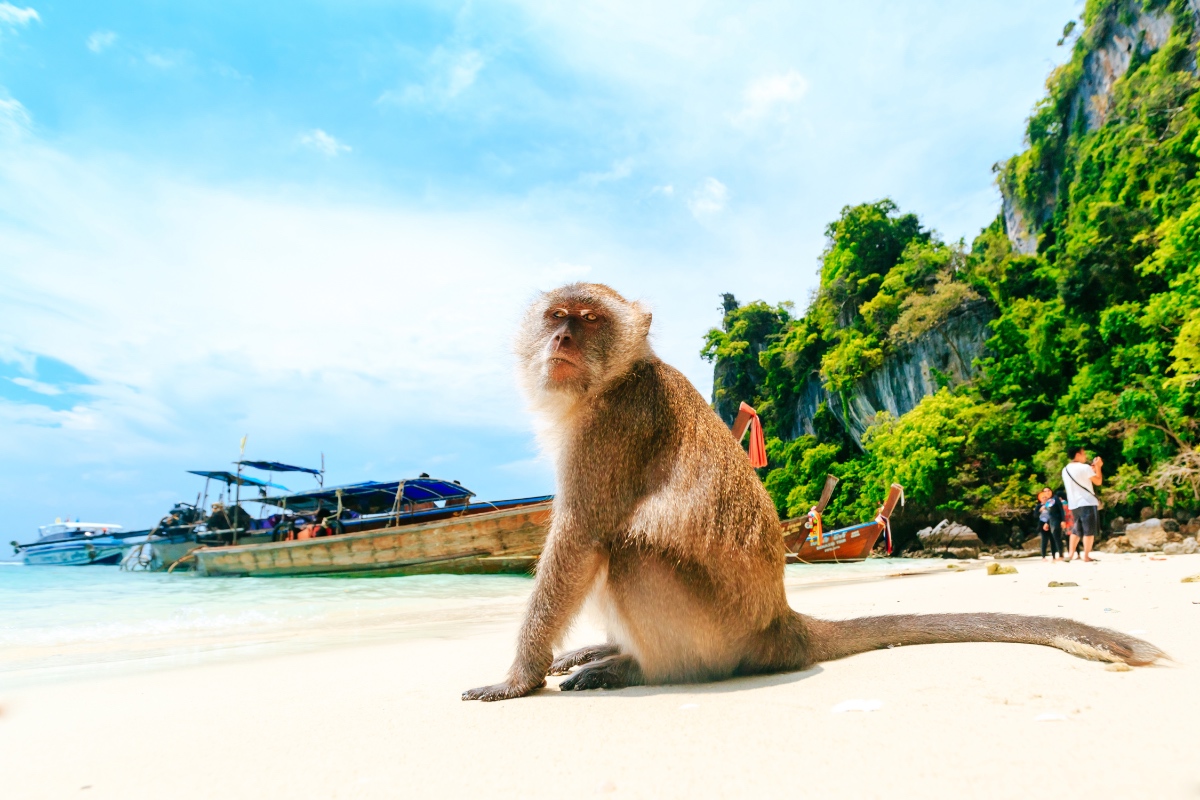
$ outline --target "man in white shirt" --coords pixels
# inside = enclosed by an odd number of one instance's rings
[[[1098,526],[1098,510],[1099,504],[1094,487],[1102,483],[1102,459],[1098,456],[1088,463],[1086,449],[1080,445],[1068,449],[1071,460],[1062,471],[1062,478],[1067,495],[1067,504],[1074,516],[1075,524],[1070,534],[1068,551],[1066,557],[1068,561],[1073,557],[1081,537],[1084,545],[1083,562],[1095,561],[1090,556]]]

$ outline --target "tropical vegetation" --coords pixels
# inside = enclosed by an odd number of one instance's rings
[[[1028,230],[1010,231],[1003,212],[969,244],[947,242],[889,199],[848,207],[826,228],[827,244],[821,258],[819,289],[802,315],[791,304],[739,303],[727,294],[722,326],[708,332],[702,354],[715,363],[714,402],[724,414],[744,399],[757,407],[767,432],[769,465],[761,474],[782,515],[798,515],[815,502],[827,472],[845,481],[829,511],[838,522],[870,516],[893,480],[906,486],[908,528],[949,517],[968,521],[997,541],[1027,522],[1034,495],[1042,483],[1056,486],[1069,444],[1081,443],[1104,458],[1106,516],[1134,516],[1145,506],[1163,514],[1200,512],[1200,201],[1200,84],[1196,64],[1196,17],[1187,0],[1089,0],[1070,61],[1049,75],[1046,95],[1028,119],[1026,150],[995,168],[1014,220]],[[991,310],[990,334],[971,381],[946,384],[898,419],[882,413],[857,441],[834,409],[822,403],[803,436],[796,420],[799,395],[815,376],[830,394],[846,398],[891,356],[929,333],[966,305],[983,303]],[[1097,102],[1089,94],[1090,57],[1148,13],[1174,15],[1169,38],[1154,50],[1141,35],[1132,47],[1129,68]],[[1023,232],[1034,246],[1021,253],[1012,244]]]

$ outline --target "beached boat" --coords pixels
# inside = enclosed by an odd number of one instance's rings
[[[472,502],[473,493],[458,483],[424,476],[390,483],[369,482],[259,500],[281,509],[268,533],[270,540],[198,546],[179,565],[194,568],[199,575],[215,576],[361,575],[380,576],[438,573],[530,573],[542,549],[548,529],[552,497],[546,496],[493,502]]]
[[[134,571],[152,571],[169,569],[198,547],[239,542],[245,544],[275,541],[273,527],[281,517],[254,518],[242,505],[256,501],[252,494],[242,499],[242,487],[257,491],[264,497],[268,489],[288,489],[278,484],[243,474],[245,466],[271,473],[278,472],[308,473],[315,477],[319,485],[323,486],[324,470],[293,466],[277,462],[238,460],[235,471],[188,470],[189,474],[205,478],[204,489],[197,495],[195,503],[179,502],[151,530],[144,543],[129,547],[120,562],[123,569]],[[224,486],[218,499],[207,513],[209,492],[213,481]]]
[[[838,482],[837,476],[828,475],[819,502],[804,516],[781,521],[788,563],[840,562],[865,560],[871,554],[880,535],[887,535],[887,553],[891,555],[890,517],[898,503],[903,504],[903,488],[898,484],[892,484],[886,499],[874,520],[831,531],[824,531],[822,516]],[[739,443],[749,432],[750,438],[748,454],[752,466],[757,469],[767,465],[763,426],[754,408],[743,401],[730,430]]]
[[[820,503],[804,516],[782,521],[785,545],[788,551],[788,563],[807,563],[860,561],[869,557],[881,535],[886,535],[888,555],[892,552],[890,528],[890,518],[896,507],[903,499],[903,488],[898,484],[892,483],[886,499],[873,520],[830,531],[823,530],[821,515],[838,480],[830,475]]]
[[[119,525],[108,523],[88,523],[67,521],[39,527],[39,538],[33,543],[23,544],[13,541],[14,552],[21,556],[26,565],[80,566],[85,565],[110,565],[118,563],[127,548],[145,541],[149,531],[126,531]]]

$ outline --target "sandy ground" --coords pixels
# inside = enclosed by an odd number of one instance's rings
[[[518,620],[448,638],[335,650],[26,688],[0,693],[0,795],[5,798],[542,797],[1200,797],[1200,583],[1180,583],[1182,577],[1200,573],[1200,557],[1108,556],[1097,565],[1015,562],[1020,574],[988,577],[981,569],[792,591],[791,603],[807,613],[835,617],[886,612],[1003,611],[1062,615],[1142,635],[1173,655],[1175,664],[1120,673],[1049,648],[998,644],[936,645],[879,651],[827,664],[808,672],[710,684],[561,694],[552,687],[526,699],[490,704],[461,702],[461,690],[500,679],[508,664]],[[834,707],[848,700],[881,701],[876,711],[836,713]],[[572,646],[598,640],[600,633],[584,622],[571,635]],[[1079,588],[1047,588],[1049,580],[1077,581]]]

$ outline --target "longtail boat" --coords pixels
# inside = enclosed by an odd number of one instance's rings
[[[869,557],[881,535],[887,535],[887,550],[891,553],[890,517],[903,498],[903,488],[898,484],[892,483],[886,499],[873,520],[831,531],[823,531],[821,514],[837,479],[829,475],[822,501],[804,516],[782,521],[784,540],[788,553],[788,563],[805,563],[861,561]]]
[[[544,496],[494,502],[472,502],[473,493],[455,482],[426,477],[388,483],[368,482],[260,500],[281,509],[281,520],[273,525],[272,540],[200,546],[186,556],[198,574],[209,576],[386,576],[437,573],[530,573],[542,549],[548,531],[552,496]]]
[[[887,534],[887,553],[892,554],[890,518],[898,503],[903,504],[903,488],[898,484],[892,483],[886,499],[873,520],[831,531],[824,531],[822,515],[839,480],[836,476],[828,475],[819,502],[804,516],[781,521],[788,563],[846,562],[859,561],[868,558],[881,534]],[[734,438],[739,442],[750,432],[748,455],[752,466],[757,469],[767,465],[763,428],[755,409],[743,401],[731,427]]]

